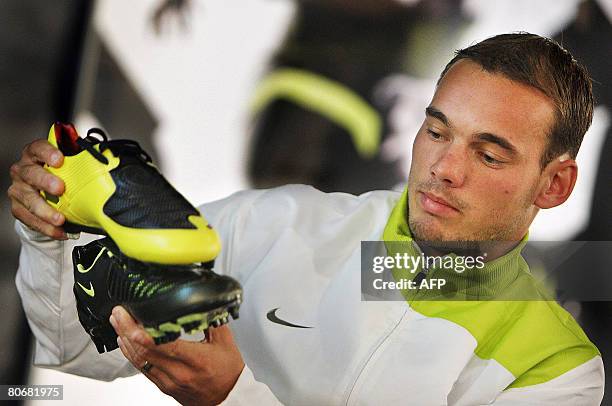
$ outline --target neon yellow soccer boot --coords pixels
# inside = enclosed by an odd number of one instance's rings
[[[62,179],[65,184],[65,192],[59,197],[42,192],[47,202],[63,214],[67,220],[64,227],[67,232],[87,232],[110,236],[124,254],[139,261],[175,265],[214,261],[220,250],[220,241],[217,234],[198,211],[159,173],[148,154],[133,140],[109,140],[101,129],[94,128],[89,130],[86,138],[80,138],[73,125],[56,122],[50,129],[48,141],[65,155],[63,165],[58,168],[44,166],[47,170]]]

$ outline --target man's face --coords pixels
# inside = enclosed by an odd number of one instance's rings
[[[415,139],[408,182],[409,226],[416,240],[439,241],[517,241],[523,237],[538,210],[533,201],[546,182],[541,170],[540,161],[554,118],[554,106],[551,100],[536,89],[510,80],[500,74],[487,73],[480,65],[468,60],[460,60],[452,66],[440,83],[426,112],[426,118]]]

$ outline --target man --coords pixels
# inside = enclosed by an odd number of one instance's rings
[[[61,184],[39,166],[43,161],[58,167],[63,157],[42,139],[27,146],[21,160],[12,167],[13,184],[9,191],[23,247],[17,285],[37,341],[35,362],[40,365],[105,380],[137,373],[139,369],[163,391],[183,403],[215,404],[219,401],[300,404],[528,405],[599,405],[603,395],[603,364],[599,353],[570,315],[552,301],[501,301],[493,299],[532,279],[520,254],[531,222],[539,210],[561,205],[571,194],[577,175],[576,153],[592,118],[591,84],[586,72],[567,52],[548,39],[525,33],[496,36],[458,52],[442,74],[414,144],[408,187],[404,195],[383,191],[362,195],[326,194],[301,186],[244,192],[199,208],[219,231],[224,245],[216,269],[241,281],[245,294],[240,320],[212,331],[205,343],[179,341],[158,347],[122,308],[116,308],[111,319],[124,357],[115,352],[101,358],[78,324],[72,295],[70,252],[73,244],[60,229],[64,219],[43,203],[37,192],[42,189],[56,195],[63,193]],[[360,241],[382,240],[411,242],[428,254],[446,255],[445,241],[509,242],[502,251],[493,252],[477,275],[478,301],[442,301],[418,300],[365,302],[360,297]],[[413,278],[430,280],[443,270],[422,268]],[[460,273],[452,277],[461,284]]]

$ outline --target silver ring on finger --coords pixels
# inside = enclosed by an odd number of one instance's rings
[[[150,371],[153,367],[154,365],[150,363],[148,362],[150,361],[145,361],[145,363],[140,369],[142,373],[146,373]]]

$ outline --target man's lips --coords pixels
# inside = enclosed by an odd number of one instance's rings
[[[458,214],[459,210],[442,198],[429,193],[423,192],[419,192],[419,201],[422,208],[427,212],[434,215],[444,217]]]

